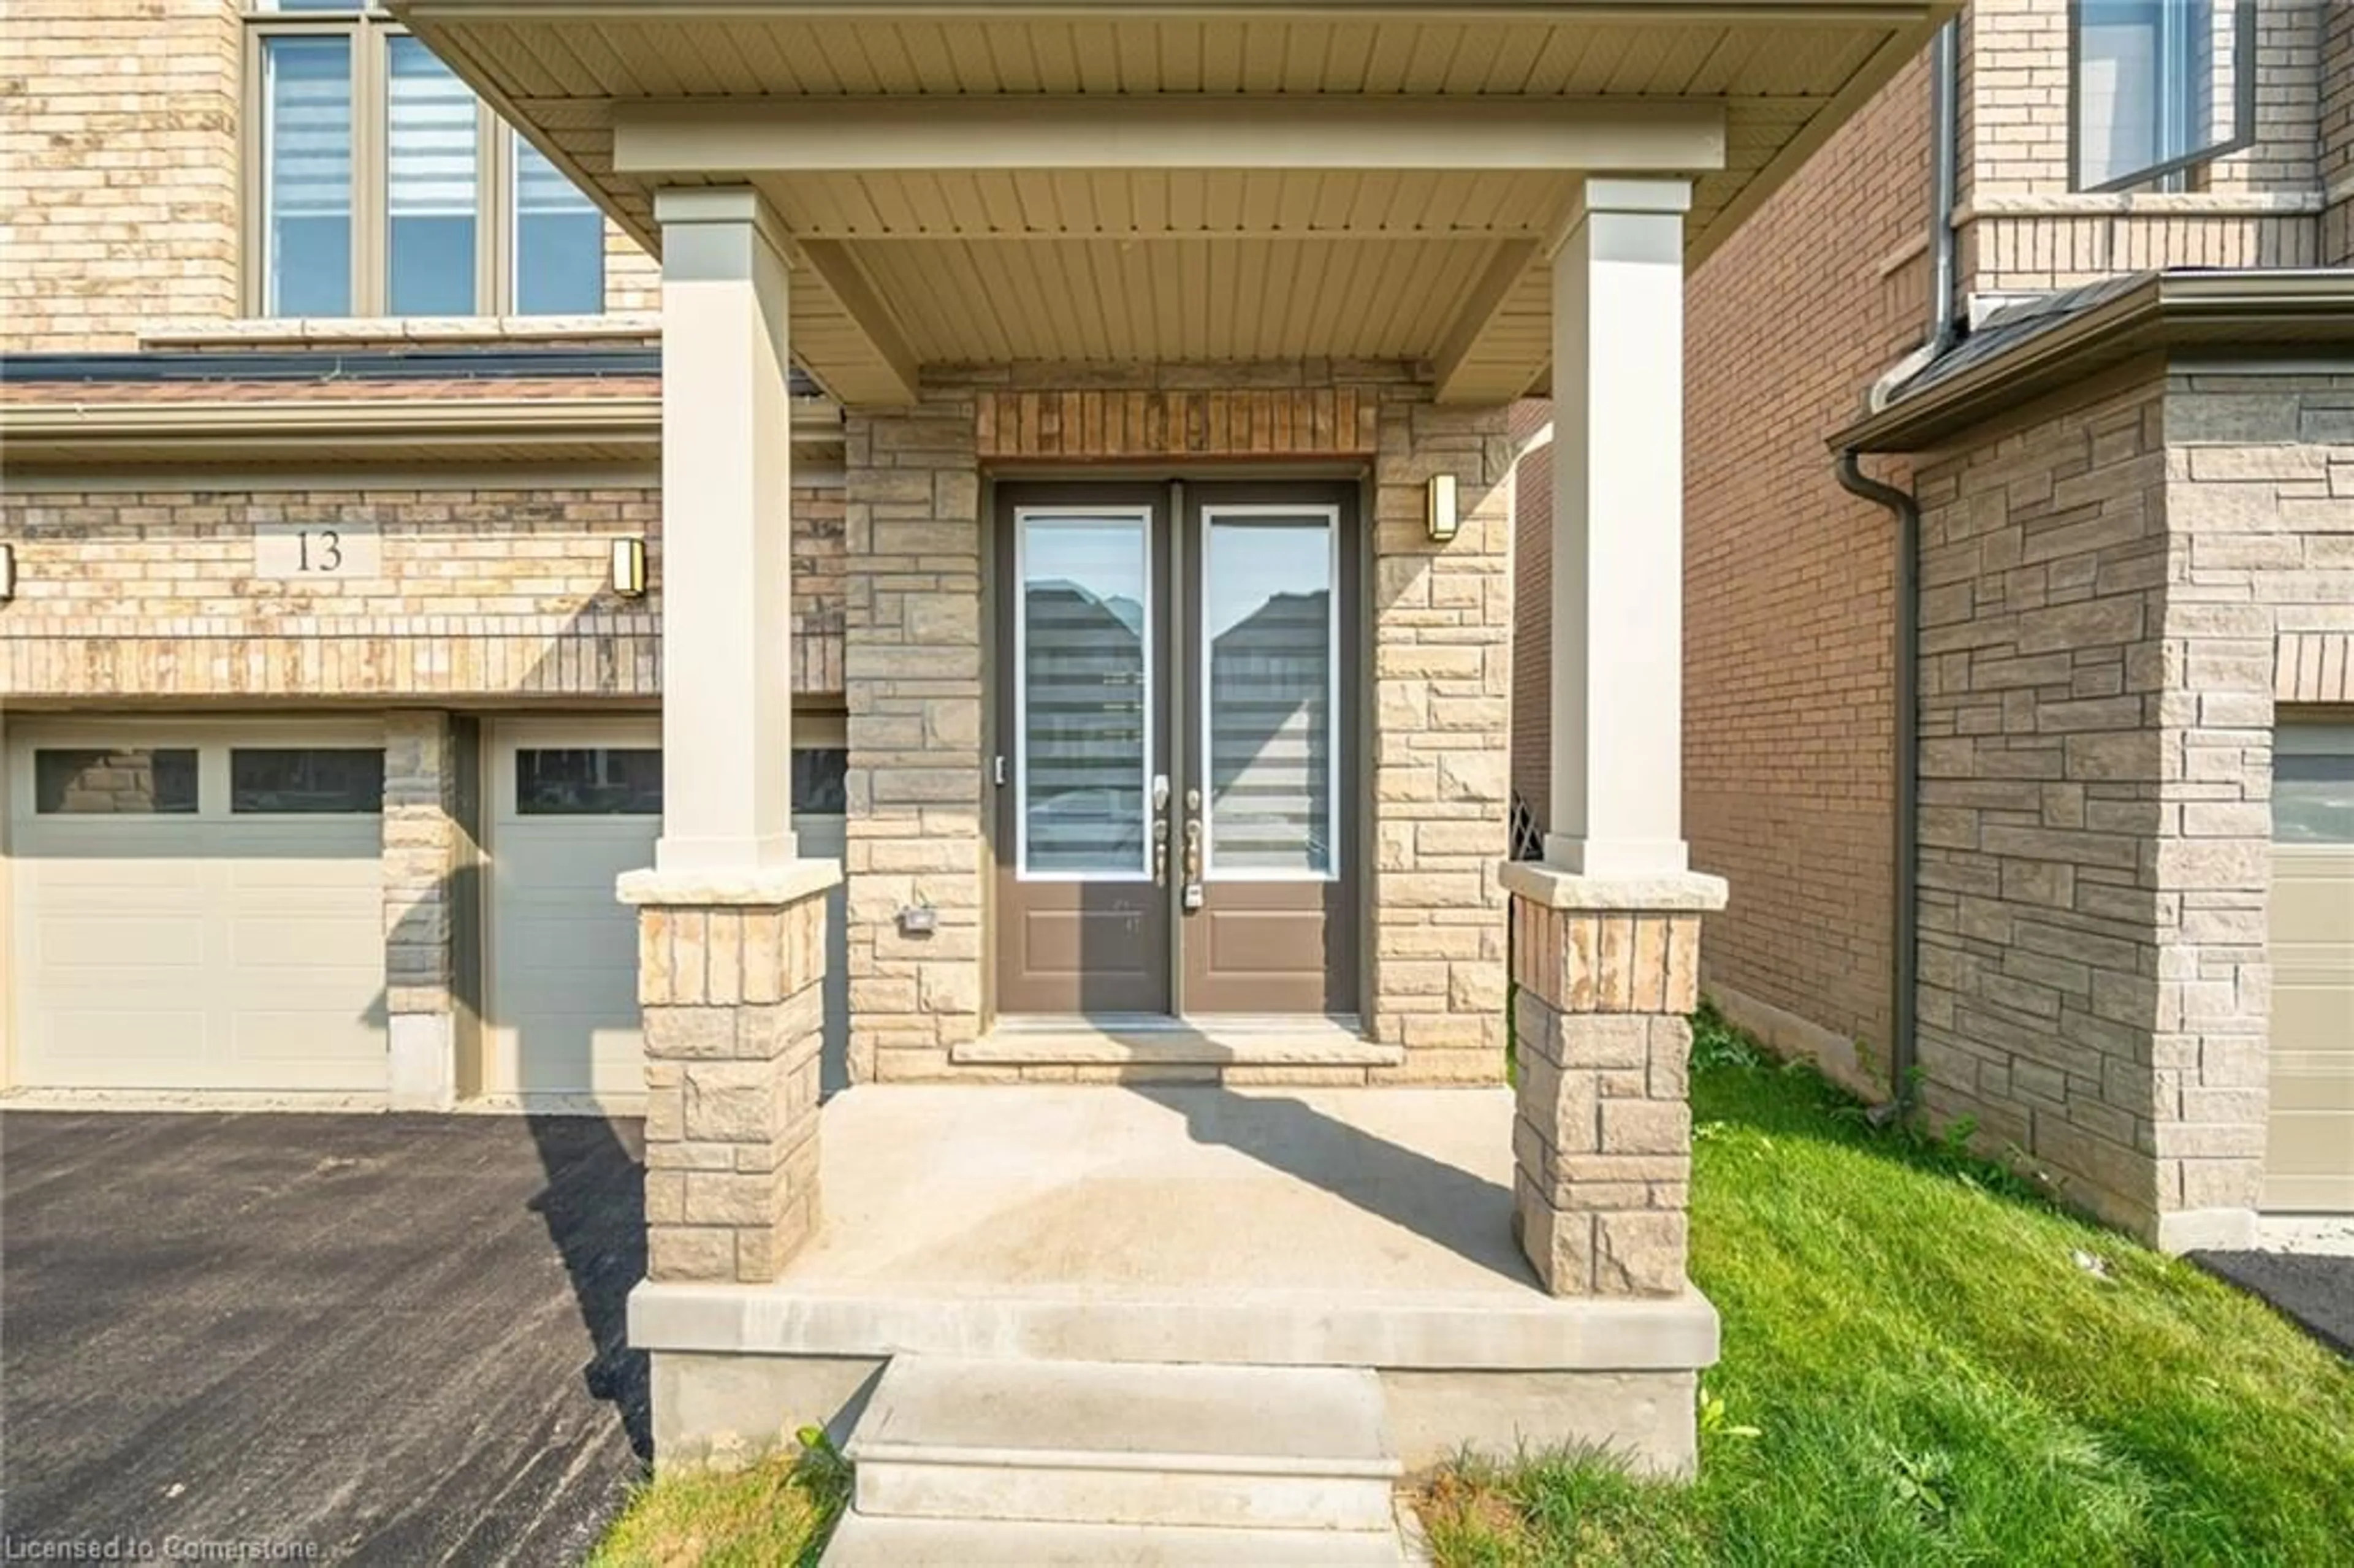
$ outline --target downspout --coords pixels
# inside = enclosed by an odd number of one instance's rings
[[[1919,845],[1918,706],[1920,510],[1913,493],[1864,474],[1859,451],[1850,447],[1839,452],[1834,471],[1843,491],[1888,509],[1895,527],[1893,584],[1893,920],[1891,973],[1890,1101],[1873,1112],[1875,1121],[1899,1120],[1914,1107],[1916,1064]],[[1957,18],[1941,26],[1933,42],[1931,63],[1932,173],[1930,315],[1928,342],[1871,390],[1872,406],[1883,406],[1899,386],[1948,353],[1960,339],[1956,296],[1957,243],[1955,227],[1958,154],[1958,24]]]

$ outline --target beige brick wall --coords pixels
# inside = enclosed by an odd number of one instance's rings
[[[2179,374],[2143,381],[1925,463],[1922,1049],[1928,1107],[1940,1118],[1972,1117],[1988,1144],[2019,1150],[2070,1199],[2157,1240],[2195,1239],[2201,1212],[2243,1212],[2257,1202],[2264,1139],[2271,746],[2283,646],[2354,629],[2354,378]]]
[[[143,317],[229,316],[237,311],[240,27],[234,0],[15,0],[0,18],[0,349],[129,346]]]
[[[2068,163],[2068,7],[2060,0],[1974,0],[1967,12],[1964,97],[1968,107],[1962,149],[1962,225],[1966,287],[1998,293],[2068,287],[2118,271],[2169,266],[2231,267],[2313,266],[2320,261],[2322,47],[2326,6],[2315,0],[2258,0],[2258,88],[2255,144],[2206,166],[2190,193],[2097,196],[2072,193]]]
[[[1089,444],[1088,396],[1097,393],[1094,448],[1173,458],[1355,450],[1373,459],[1368,593],[1373,622],[1375,733],[1366,745],[1374,849],[1367,903],[1368,1033],[1406,1050],[1404,1078],[1494,1081],[1501,1073],[1504,938],[1497,866],[1504,852],[1510,681],[1510,453],[1504,410],[1437,409],[1404,366],[1310,365],[1111,370],[1041,366],[938,380],[907,414],[854,415],[849,423],[845,677],[851,755],[847,862],[852,1072],[863,1079],[1028,1073],[1067,1080],[1087,1068],[952,1068],[949,1054],[984,1027],[983,878],[988,857],[983,746],[987,662],[981,584],[990,531],[981,511],[981,450],[1077,458]],[[1424,486],[1442,468],[1460,480],[1463,528],[1446,547],[1426,538]],[[900,907],[921,902],[938,910],[936,930],[907,936],[896,925]],[[1233,408],[1265,407],[1269,418],[1235,422]]]
[[[2339,267],[2354,262],[2354,5],[2332,5],[2325,6],[2321,44],[2322,83],[2318,129],[2317,165],[2325,196],[2318,259],[2322,265]]]
[[[1891,519],[1838,488],[1823,439],[1856,416],[1864,388],[1925,334],[1928,75],[1917,61],[1826,147],[1691,279],[1688,299],[1685,811],[1694,865],[1730,880],[1731,906],[1710,922],[1707,964],[1711,990],[1779,1009],[1886,1059],[1892,860]],[[1831,1065],[1848,1067],[1852,1048],[1824,1041]],[[1902,465],[1882,463],[1876,470],[1902,484]]]
[[[56,490],[13,481],[0,498],[0,533],[16,546],[17,593],[0,611],[0,698],[101,701],[158,697],[312,695],[379,699],[520,694],[654,695],[659,690],[660,495],[649,486],[441,489],[413,475],[384,474],[354,490],[193,490],[185,488]],[[796,491],[796,689],[815,694],[839,692],[842,492],[830,486]],[[322,582],[257,576],[255,530],[300,519],[376,532],[383,563],[375,576]],[[654,592],[640,601],[620,599],[610,590],[610,540],[633,535],[648,539]]]
[[[0,12],[0,351],[127,350],[137,346],[142,331],[236,320],[244,314],[242,122],[246,46],[239,0],[16,0]],[[648,312],[659,306],[657,264],[617,228],[607,225],[607,311]]]

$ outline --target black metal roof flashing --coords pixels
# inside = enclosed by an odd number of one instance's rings
[[[1953,349],[1899,387],[1886,404],[1828,440],[1832,450],[1897,453],[1925,450],[1975,426],[2140,355],[2183,347],[2281,355],[2354,346],[2354,270],[2178,270],[2128,274],[2009,304],[1993,313]]]
[[[0,355],[0,382],[111,384],[222,382],[443,381],[474,379],[645,377],[660,376],[661,352],[656,346],[599,347],[507,345],[482,348],[428,347],[220,350],[162,350],[97,353],[37,353]],[[822,396],[817,383],[797,367],[790,372],[790,391],[797,397]]]

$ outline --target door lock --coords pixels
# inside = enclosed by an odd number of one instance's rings
[[[1203,878],[1203,828],[1199,816],[1189,816],[1184,830],[1183,868],[1185,884],[1182,894],[1182,907],[1189,911],[1202,908],[1204,899]],[[1186,793],[1189,810],[1198,808],[1198,791],[1190,789]]]

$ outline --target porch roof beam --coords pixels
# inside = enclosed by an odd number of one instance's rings
[[[618,173],[646,177],[808,173],[1193,169],[1399,170],[1693,173],[1722,169],[1727,154],[1724,105],[1712,101],[1173,98],[893,98],[737,101],[634,101],[615,105],[613,165]]]

